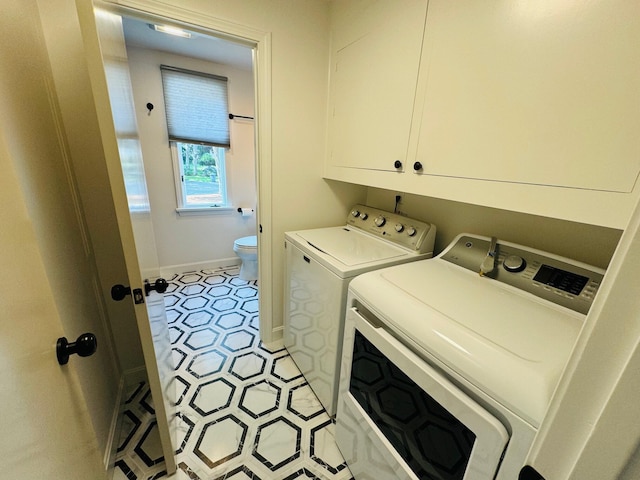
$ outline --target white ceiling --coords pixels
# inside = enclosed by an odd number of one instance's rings
[[[191,32],[191,38],[183,38],[155,31],[149,27],[149,23],[123,16],[123,27],[127,45],[142,47],[200,59],[230,66],[246,70],[252,70],[252,48],[212,36]]]

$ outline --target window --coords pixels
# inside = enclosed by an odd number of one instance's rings
[[[187,209],[229,206],[226,191],[225,160],[225,150],[230,147],[227,83],[227,78],[214,75],[161,65],[161,70],[164,94],[168,133],[174,165],[178,210]]]
[[[174,160],[174,171],[176,178],[176,190],[178,194],[178,208],[216,207],[223,207],[227,205],[224,159],[225,149],[208,145],[179,142],[171,142],[172,156]]]

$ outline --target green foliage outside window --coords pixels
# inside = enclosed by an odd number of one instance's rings
[[[224,186],[220,184],[220,180],[223,175],[224,153],[224,148],[206,145],[177,142],[176,146],[182,167],[184,200],[185,205],[221,205],[225,203]]]

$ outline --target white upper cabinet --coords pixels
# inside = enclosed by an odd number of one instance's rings
[[[429,67],[420,84],[425,89],[417,157],[430,174],[620,192],[632,191],[640,168],[640,58],[639,2],[590,2],[546,0],[527,2],[431,0],[425,34],[425,60]]]
[[[333,2],[332,7],[332,49],[330,86],[328,166],[396,171],[402,171],[403,167],[396,167],[395,162],[399,160],[404,167],[406,161],[427,4],[426,0],[369,0],[350,2]]]
[[[371,158],[373,144],[367,146],[368,168],[357,175],[335,165],[348,165],[356,155],[350,152],[348,160],[328,160],[327,177],[357,183],[464,202],[616,228],[624,228],[640,192],[638,181],[640,170],[640,2],[621,0],[605,2],[541,0],[535,1],[429,0],[415,91],[415,101],[403,174],[380,174],[379,157]],[[333,99],[336,112],[362,79],[352,70],[349,82],[342,80],[344,90]],[[362,151],[359,141],[346,148],[347,137],[338,144],[331,133],[329,148]],[[364,138],[369,124],[379,122],[372,114],[359,127]],[[386,138],[378,126],[370,134],[379,143]],[[351,111],[348,124],[371,113]],[[386,99],[392,104],[396,92],[387,92]],[[422,170],[414,170],[414,162],[420,162]],[[404,78],[406,90],[413,78]],[[394,152],[378,150],[388,156]],[[394,54],[404,56],[399,48]],[[387,126],[391,117],[384,117]]]

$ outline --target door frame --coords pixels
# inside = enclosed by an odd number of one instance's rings
[[[273,269],[271,253],[273,249],[272,190],[272,131],[271,118],[272,114],[271,95],[272,72],[271,67],[272,44],[271,33],[229,21],[182,7],[178,7],[151,0],[94,0],[94,5],[120,15],[140,18],[156,22],[160,21],[183,27],[196,32],[225,39],[251,47],[253,51],[253,68],[255,95],[255,116],[256,174],[258,203],[256,212],[258,225],[259,303],[259,323],[260,339],[265,343],[270,343],[277,339],[273,327]]]

